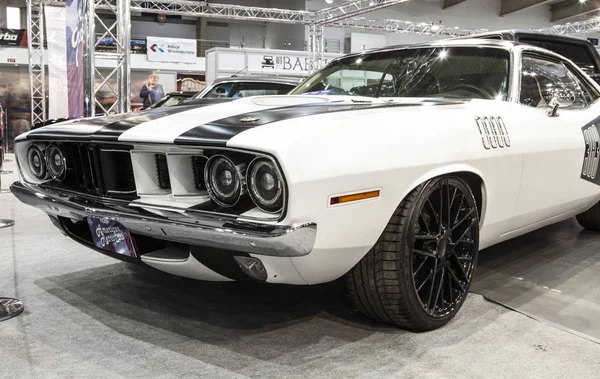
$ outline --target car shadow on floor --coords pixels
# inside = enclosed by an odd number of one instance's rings
[[[185,354],[190,352],[177,347],[177,341],[191,339],[266,360],[285,360],[286,354],[320,346],[327,351],[366,338],[376,333],[408,333],[397,328],[369,320],[355,311],[350,300],[345,293],[344,283],[340,281],[314,286],[273,285],[251,282],[214,283],[197,281],[168,275],[147,267],[121,263],[38,280],[34,283],[64,302],[120,333],[144,341],[166,347]]]

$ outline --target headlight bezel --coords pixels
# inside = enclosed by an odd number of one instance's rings
[[[250,197],[256,206],[264,212],[272,214],[278,214],[282,212],[285,204],[286,190],[285,181],[279,168],[273,160],[262,156],[259,156],[252,160],[248,167],[246,174],[246,183]],[[266,166],[273,171],[275,183],[277,187],[277,192],[272,201],[266,199],[259,193],[257,176],[261,167]]]
[[[50,144],[45,148],[44,154],[46,161],[46,165],[48,173],[55,181],[61,182],[65,179],[67,172],[68,167],[67,166],[67,160],[65,154],[61,148],[54,144]],[[57,173],[53,172],[52,168],[54,163],[50,160],[55,160],[54,154],[51,154],[51,152],[54,148],[60,155],[60,159],[62,163],[62,172]]]
[[[245,182],[245,176],[243,171],[245,168],[245,164],[241,163],[236,164],[231,158],[223,154],[215,154],[210,157],[206,163],[204,170],[204,178],[207,191],[213,202],[222,207],[227,208],[231,208],[238,204],[244,194]],[[225,193],[218,188],[216,173],[214,171],[216,165],[221,162],[224,162],[225,165],[229,166],[230,170],[233,174],[232,179],[236,184],[230,193]],[[231,198],[231,201],[227,201],[225,198]]]
[[[26,153],[27,161],[27,167],[31,175],[36,179],[40,181],[48,180],[48,169],[45,154],[44,152],[45,146],[43,150],[38,144],[31,144],[27,149],[27,155]],[[38,158],[40,165],[41,172],[38,175],[34,166],[32,166],[35,158],[31,155],[36,152],[39,153]]]

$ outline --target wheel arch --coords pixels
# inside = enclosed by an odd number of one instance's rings
[[[474,167],[469,165],[454,165],[452,166],[441,167],[429,171],[415,180],[407,192],[402,198],[402,200],[411,192],[420,185],[430,180],[444,176],[455,176],[461,178],[468,184],[472,191],[475,198],[479,215],[479,219],[480,225],[482,225],[485,217],[487,202],[487,191],[486,182],[481,172]]]

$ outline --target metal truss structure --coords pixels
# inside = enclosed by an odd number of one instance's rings
[[[598,32],[600,29],[600,19],[592,19],[584,21],[569,23],[543,28],[531,30],[542,33],[551,34],[572,34],[588,32]]]
[[[448,36],[466,36],[486,32],[486,29],[474,29],[454,27],[449,27],[438,24],[420,23],[389,19],[385,20],[375,19],[369,19],[362,17],[357,18],[345,19],[335,22],[326,26],[374,31],[378,32],[399,33],[407,33],[433,35]]]
[[[130,7],[129,0],[87,0],[87,6],[86,61],[89,72],[86,76],[85,92],[87,101],[86,107],[86,116],[95,116],[97,109],[104,114],[128,112],[130,108],[130,51],[131,47],[130,22]],[[103,75],[95,66],[95,57],[112,60],[115,62],[115,66],[108,75]],[[100,40],[107,37],[114,39],[117,50],[115,53],[95,52]],[[109,108],[100,102],[97,96],[100,91],[115,94],[116,100]],[[116,18],[112,25],[107,25],[96,11],[97,9],[107,10]],[[97,38],[95,28],[97,23],[103,28],[101,36]],[[100,78],[100,82],[96,84],[96,76]]]
[[[130,0],[130,10],[147,13],[159,13],[171,15],[244,20],[300,24],[309,24],[312,20],[313,12],[296,10],[292,10],[223,4],[216,4],[211,2],[203,1],[171,0]],[[101,7],[98,9],[105,9]]]
[[[28,42],[29,56],[30,90],[31,102],[31,125],[46,120],[46,71],[44,61],[44,13],[42,1],[38,0],[28,0],[27,5]]]
[[[412,0],[356,0],[354,1],[348,1],[338,6],[321,10],[314,13],[311,22],[323,25],[329,25],[335,22],[357,16],[369,12],[406,2]]]

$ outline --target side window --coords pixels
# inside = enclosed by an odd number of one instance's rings
[[[562,62],[531,56],[524,56],[522,62],[520,103],[524,105],[540,108],[548,108],[551,101],[556,95],[561,94],[568,93],[573,102],[569,109],[580,109],[584,108],[595,99],[594,97],[580,81]]]

